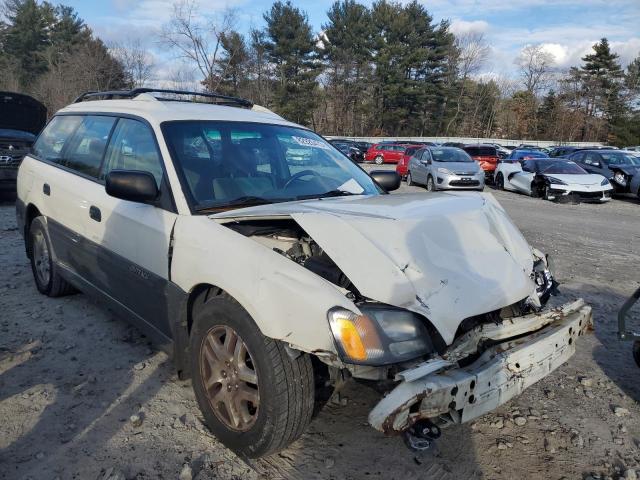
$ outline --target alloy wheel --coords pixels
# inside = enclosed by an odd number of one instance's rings
[[[427,191],[433,192],[435,189],[433,179],[432,177],[429,177],[427,181],[427,185],[426,187]]]
[[[36,274],[41,285],[45,286],[49,284],[51,273],[50,256],[48,246],[43,234],[41,231],[37,231],[33,237],[33,249],[32,253],[35,267]]]
[[[375,159],[375,163],[378,165],[382,165],[384,160],[383,161],[383,157],[379,156],[378,155]]]
[[[228,326],[219,326],[210,329],[204,339],[200,350],[200,370],[204,389],[212,409],[217,418],[228,428],[237,431],[247,431],[253,426],[257,418],[260,400],[259,394],[257,373],[250,353],[245,343],[235,330]]]

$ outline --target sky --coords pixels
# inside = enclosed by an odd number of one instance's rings
[[[614,51],[619,54],[623,67],[640,54],[640,0],[431,0],[422,2],[436,21],[449,19],[453,33],[473,31],[483,33],[491,48],[490,54],[480,74],[512,78],[517,75],[514,61],[524,46],[540,43],[553,57],[558,71],[580,63],[580,58],[589,52],[593,44],[603,37],[608,38]],[[158,32],[170,17],[174,0],[63,0],[63,4],[73,6],[98,36],[107,42],[125,42],[139,40],[153,55],[156,65],[156,80],[166,78],[177,64],[175,57],[158,43]],[[228,9],[234,9],[237,29],[242,32],[265,25],[261,15],[272,5],[272,0],[195,0],[204,16],[215,18]],[[314,29],[319,32],[327,21],[326,12],[334,0],[293,0],[296,6],[306,12]]]

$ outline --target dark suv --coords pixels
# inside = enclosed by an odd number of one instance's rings
[[[30,96],[9,92],[0,92],[0,133],[0,192],[7,191],[15,191],[18,168],[23,158],[30,150],[37,135],[46,123],[46,107]]]

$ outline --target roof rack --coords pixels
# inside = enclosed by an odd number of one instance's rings
[[[161,93],[175,95],[186,95],[202,97],[216,100],[215,105],[234,106],[248,108],[252,108],[254,104],[250,101],[245,99],[215,93],[165,89],[145,88],[136,88],[131,90],[97,91],[92,91],[84,93],[77,97],[73,103],[77,103],[92,99],[104,99],[109,100],[117,98],[130,99],[144,93]],[[159,98],[159,100],[168,101],[191,101],[185,100],[170,98]]]

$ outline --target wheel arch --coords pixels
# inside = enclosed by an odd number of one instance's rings
[[[40,211],[36,205],[32,203],[29,203],[25,210],[23,232],[23,236],[25,243],[25,249],[27,257],[31,259],[31,248],[29,240],[29,233],[31,224],[33,220],[37,217],[42,215]]]

